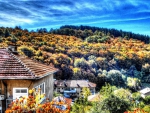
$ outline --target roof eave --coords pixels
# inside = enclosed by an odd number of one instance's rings
[[[40,79],[50,75],[55,73],[58,72],[58,69],[54,70],[56,71],[49,72],[41,76],[35,76],[36,78],[34,79]]]
[[[31,80],[40,79],[44,77],[49,76],[51,74],[53,74],[57,72],[59,70],[56,70],[52,72],[49,72],[43,75],[44,76],[40,76],[28,77],[22,77],[18,76],[14,77],[6,76],[8,77],[3,76],[3,78],[1,75],[0,80],[10,80],[8,79],[12,80],[16,79],[19,80],[23,79],[27,79]]]
[[[15,79],[20,80],[24,79],[29,80],[34,80],[36,78],[23,77],[24,78],[16,77],[0,77],[0,80],[17,80]]]

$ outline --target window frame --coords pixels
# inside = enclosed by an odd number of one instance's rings
[[[24,97],[24,94],[27,95],[28,98],[28,92],[28,88],[24,87],[19,87],[17,88],[13,88],[13,99],[16,99],[14,98],[15,96],[14,95],[18,94],[22,96],[23,95]],[[25,93],[21,93],[21,90],[26,90],[27,92]],[[17,94],[16,90],[20,90],[19,94],[18,92]]]
[[[39,88],[42,90],[40,91],[40,94],[45,94],[45,82],[42,83],[34,87],[36,92]],[[44,87],[44,90],[43,89],[41,89],[42,87]],[[40,88],[41,85],[41,88]],[[43,86],[42,86],[43,85]]]

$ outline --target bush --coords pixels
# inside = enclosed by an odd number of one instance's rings
[[[100,91],[100,95],[102,95],[106,97],[107,98],[111,93],[117,89],[117,87],[116,86],[112,86],[109,84],[105,83],[105,86],[102,87]]]
[[[26,56],[31,57],[35,55],[35,51],[32,47],[22,46],[18,48],[20,53],[26,55]]]
[[[84,88],[83,87],[82,92],[80,96],[75,102],[72,107],[71,113],[86,113],[90,111],[90,109],[92,106],[91,102],[89,102],[87,97],[90,95],[90,89],[88,88]]]
[[[131,89],[136,91],[136,90],[140,89],[141,85],[141,83],[139,79],[138,78],[134,78],[128,77],[127,80],[127,86]]]
[[[149,113],[150,113],[150,105],[146,105],[143,109],[145,111]]]
[[[83,58],[79,59],[76,59],[74,63],[74,66],[77,67],[81,68],[86,70],[86,68],[87,70],[89,66],[88,65],[87,61]]]
[[[125,85],[125,82],[123,78],[124,77],[120,71],[116,70],[111,70],[109,71],[107,76],[109,80],[110,80],[112,85],[123,86]]]
[[[131,97],[132,96],[130,91],[122,88],[118,89],[114,91],[114,95],[118,96],[117,97],[126,101],[130,101]]]
[[[111,94],[110,96],[101,102],[98,103],[98,106],[94,106],[96,111],[97,112],[91,112],[94,113],[122,113],[127,110],[128,110],[130,106],[129,103]]]
[[[86,38],[86,41],[90,43],[96,42],[97,43],[102,43],[106,42],[111,38],[109,36],[105,36],[97,35],[92,35],[94,36],[90,36]]]
[[[144,99],[144,103],[150,105],[150,96],[146,96]]]

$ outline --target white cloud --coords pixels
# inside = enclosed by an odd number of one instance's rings
[[[0,25],[3,26],[7,26],[5,27],[9,26],[9,27],[13,26],[13,27],[17,25],[31,24],[34,22],[32,19],[30,19],[22,17],[17,17],[17,15],[13,15],[2,13],[0,13],[0,17],[4,18],[0,21]]]
[[[72,11],[72,9],[68,6],[57,5],[53,6],[55,5],[49,7],[55,10],[66,11]]]
[[[63,25],[68,24],[81,25],[79,24],[88,25],[101,25],[99,24],[106,25],[111,25],[117,21],[117,22],[121,23],[125,23],[126,22],[127,24],[132,21],[138,21],[146,19],[150,19],[148,15],[150,11],[150,8],[149,1],[145,2],[141,0],[137,1],[138,0],[126,0],[122,1],[118,0],[79,0],[73,1],[69,0],[69,2],[67,1],[68,2],[61,0],[50,0],[43,2],[45,1],[40,0],[36,1],[37,0],[27,0],[13,1],[9,2],[8,0],[4,1],[0,0],[0,15],[1,19],[0,24],[2,26],[14,26],[19,25],[23,27],[24,26],[28,28],[36,28],[47,27],[45,28],[51,27],[49,28],[55,27],[53,28]],[[148,21],[144,21],[147,22],[148,24]]]

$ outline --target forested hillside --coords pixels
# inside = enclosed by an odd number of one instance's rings
[[[66,26],[61,26],[60,29],[51,29],[50,32],[55,34],[66,35],[76,36],[76,37],[84,39],[88,36],[94,35],[92,34],[96,31],[100,31],[102,32],[106,35],[111,35],[115,37],[117,37],[121,36],[123,38],[129,39],[131,38],[140,40],[146,43],[150,43],[150,36],[146,35],[137,34],[130,32],[114,29],[103,28],[97,27],[86,26],[80,25],[82,26],[64,25]],[[41,31],[45,31],[45,29],[41,29]]]
[[[34,60],[44,63],[48,65],[53,65],[61,70],[55,76],[56,79],[83,79],[88,80],[97,84],[98,90],[106,81],[113,85],[127,87],[133,90],[138,90],[142,85],[147,85],[147,83],[150,83],[150,44],[145,44],[145,40],[143,41],[137,40],[135,36],[134,39],[131,36],[130,38],[124,34],[124,36],[120,35],[115,35],[110,32],[101,31],[96,29],[95,31],[89,27],[88,29],[81,29],[77,31],[77,33],[72,30],[73,34],[63,35],[59,35],[60,33],[56,34],[55,30],[51,30],[51,32],[47,32],[45,29],[41,29],[36,32],[32,31],[24,30],[18,27],[14,28],[8,28],[0,27],[0,47],[6,47],[10,44],[17,45],[18,47],[19,54],[23,54],[29,57]],[[81,33],[85,32],[87,31],[85,37],[81,37]]]

